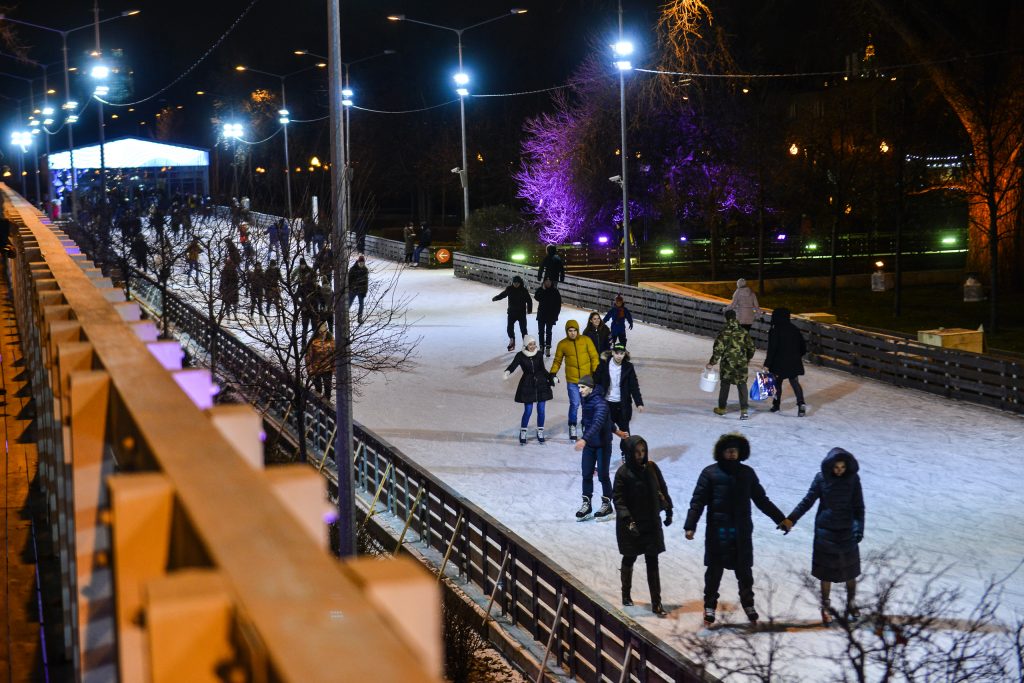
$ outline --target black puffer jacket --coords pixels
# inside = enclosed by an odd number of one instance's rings
[[[783,379],[794,377],[805,374],[801,358],[806,354],[806,343],[799,329],[794,326],[790,320],[790,311],[784,307],[773,310],[765,365],[772,373]]]
[[[505,370],[511,373],[517,368],[521,369],[523,373],[519,381],[516,393],[515,401],[519,403],[534,403],[551,400],[553,396],[550,380],[543,357],[539,352],[529,355],[523,351],[519,351]]]
[[[726,434],[719,439],[714,450],[716,463],[705,468],[701,473],[694,490],[684,527],[685,531],[694,531],[705,507],[707,507],[704,565],[709,566],[721,566],[728,569],[753,566],[751,501],[778,525],[785,517],[767,496],[754,470],[742,462],[750,456],[750,446],[746,438],[738,434]],[[738,447],[741,455],[738,461],[723,460],[724,451],[730,447]]]
[[[588,318],[588,322],[581,333],[590,338],[599,354],[610,349],[610,328],[602,321],[596,329],[589,321],[595,315],[601,316],[596,311],[592,311]]]
[[[532,313],[533,308],[532,299],[525,287],[522,280],[518,275],[512,280],[519,286],[512,285],[508,286],[500,293],[492,298],[492,301],[497,301],[504,298],[508,298],[507,312],[512,315],[518,316],[523,314]]]
[[[671,514],[673,505],[663,477],[657,465],[645,457],[642,464],[637,464],[634,458],[635,449],[641,444],[646,448],[646,441],[640,436],[632,436],[624,441],[625,463],[620,466],[615,475],[613,487],[613,499],[616,512],[616,537],[619,553],[633,556],[665,552],[664,536],[660,511],[664,510]],[[638,533],[631,533],[628,526],[632,522],[636,523]]]
[[[363,295],[365,296],[368,292],[369,280],[369,271],[365,264],[360,265],[358,261],[350,268],[348,276],[348,286],[350,294]],[[312,285],[315,286],[315,280]]]
[[[539,322],[552,324],[557,322],[561,311],[562,301],[561,296],[557,288],[553,286],[548,288],[542,286],[536,289],[534,297],[538,303],[537,314],[537,319]]]
[[[627,350],[621,365],[620,386],[620,400],[623,420],[627,422],[631,420],[633,402],[638,406],[644,406],[635,369],[630,360],[630,356]],[[609,364],[614,363],[611,351],[609,351],[601,354],[601,361],[593,376],[595,383],[604,387],[606,399],[610,394],[610,375]]]
[[[865,511],[862,490],[858,472],[859,466],[853,455],[841,448],[832,448],[822,463],[820,472],[816,474],[808,493],[787,517],[795,523],[819,500],[819,504],[815,519],[815,547],[831,553],[847,553],[855,551],[859,539],[863,536]],[[833,473],[833,467],[838,460],[845,460],[847,468],[843,476],[837,478]]]

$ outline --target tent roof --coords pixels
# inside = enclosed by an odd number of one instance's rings
[[[209,165],[209,152],[199,148],[170,144],[133,137],[127,137],[109,141],[104,144],[104,158],[106,169],[125,168],[178,167],[205,167]],[[76,169],[100,169],[100,145],[93,145],[74,149],[74,164]],[[66,152],[51,153],[48,161],[50,170],[70,170],[70,154]]]

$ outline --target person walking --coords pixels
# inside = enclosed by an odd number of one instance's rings
[[[694,540],[698,521],[706,507],[704,614],[705,625],[715,622],[719,589],[724,570],[734,570],[738,582],[740,603],[749,621],[756,622],[759,617],[754,604],[753,556],[751,502],[778,525],[786,518],[768,497],[754,470],[743,462],[750,457],[750,444],[742,434],[731,433],[720,436],[714,447],[714,464],[704,467],[694,489],[684,527],[686,540]]]
[[[234,259],[229,257],[225,262],[220,274],[219,285],[219,295],[221,299],[223,316],[231,315],[233,313],[237,316],[239,297],[239,275],[238,264]]]
[[[279,222],[278,235],[280,243],[282,258],[284,263],[289,263],[290,226],[289,223],[285,218],[281,218]]]
[[[336,349],[333,337],[325,324],[321,324],[314,337],[310,342],[307,352],[307,370],[312,381],[313,390],[325,397],[329,397],[332,389],[335,366],[334,354]]]
[[[612,423],[618,431],[628,435],[630,431],[630,422],[632,415],[632,407],[635,402],[638,412],[643,412],[644,406],[635,369],[630,360],[630,356],[624,344],[616,343],[610,351],[601,354],[601,361],[594,374],[595,383],[603,387],[608,404]],[[624,458],[628,457],[624,440],[619,444]]]
[[[614,301],[613,306],[606,314],[603,319],[603,323],[611,320],[610,331],[610,339],[611,343],[620,342],[625,345],[627,341],[626,334],[626,327],[627,323],[630,330],[633,328],[633,320],[630,311],[625,307],[622,295],[617,295]]]
[[[753,291],[748,287],[745,278],[739,278],[736,283],[736,289],[729,304],[724,309],[736,311],[740,326],[744,328],[748,333],[751,329],[754,321],[757,314],[761,312],[759,307],[757,298]]]
[[[582,505],[576,513],[577,521],[583,521],[589,518],[592,511],[593,481],[596,472],[602,488],[602,505],[594,515],[594,519],[604,519],[611,515],[613,511],[611,500],[612,488],[609,471],[610,463],[610,445],[613,431],[603,387],[596,386],[592,375],[584,375],[578,382],[579,391],[582,402],[582,418],[583,432],[575,446],[575,450],[582,451],[581,459],[582,477]]]
[[[738,324],[736,310],[725,310],[726,324],[716,337],[713,348],[713,354],[706,367],[711,370],[714,365],[720,363],[720,372],[721,380],[717,406],[713,412],[718,415],[725,415],[729,389],[733,384],[738,387],[741,412],[741,419],[745,420],[749,418],[748,407],[748,397],[746,385],[749,361],[755,353],[754,343],[745,329]]]
[[[523,372],[517,387],[515,401],[524,404],[519,435],[519,443],[525,446],[527,439],[527,430],[534,406],[537,405],[537,428],[536,437],[539,443],[544,443],[545,403],[553,398],[550,376],[547,371],[536,339],[529,334],[523,337],[523,348],[516,355],[502,375],[506,381],[517,368]]]
[[[350,268],[348,274],[348,289],[349,297],[348,306],[351,307],[354,300],[358,298],[359,303],[357,315],[357,324],[362,324],[364,311],[364,301],[368,292],[369,276],[369,272],[365,262],[365,258],[361,253],[357,258],[355,262]]]
[[[541,347],[545,356],[550,357],[551,353],[552,335],[553,326],[557,321],[561,311],[562,300],[559,292],[550,278],[545,278],[541,286],[535,291],[534,298],[538,303],[537,312],[537,321]]]
[[[632,435],[623,441],[625,459],[615,474],[613,486],[613,498],[616,517],[616,538],[618,549],[622,557],[620,566],[622,606],[632,606],[631,589],[635,560],[644,555],[651,601],[651,610],[660,617],[667,616],[662,604],[658,555],[666,550],[660,512],[665,511],[664,526],[671,526],[673,519],[673,504],[663,476],[656,463],[649,461],[648,445],[643,437]]]
[[[835,582],[846,583],[846,620],[856,620],[861,615],[856,605],[856,584],[861,571],[859,545],[863,538],[865,510],[857,460],[847,450],[837,447],[828,452],[805,497],[781,523],[780,527],[786,534],[807,511],[818,501],[818,508],[815,518],[811,570],[812,575],[820,581],[822,622],[827,625],[833,621],[834,612],[830,603],[831,584]]]
[[[532,299],[526,289],[522,277],[515,275],[512,280],[512,284],[507,287],[500,293],[492,298],[492,302],[507,298],[507,334],[509,339],[507,351],[511,353],[515,348],[515,324],[518,323],[523,338],[527,335],[527,315],[532,313],[533,309]]]
[[[282,310],[281,293],[281,275],[279,266],[276,259],[271,259],[267,267],[264,272],[263,283],[263,292],[265,299],[265,313],[269,315],[271,305],[274,306],[276,315],[280,315]]]
[[[268,244],[268,261],[273,260],[275,253],[280,257],[280,232],[278,222],[271,222],[271,223],[267,231],[269,246]]]
[[[416,234],[413,222],[409,221],[406,225],[403,231],[404,245],[404,263],[412,263],[415,246]]]
[[[412,263],[413,267],[418,267],[420,262],[420,255],[422,251],[430,248],[432,241],[432,233],[430,227],[424,222],[420,224],[419,241],[412,257]]]
[[[787,379],[794,391],[798,408],[798,416],[803,417],[806,413],[803,390],[799,381],[799,376],[804,374],[802,358],[806,353],[806,343],[799,329],[794,326],[790,319],[790,311],[786,308],[777,308],[772,312],[768,344],[764,367],[775,376],[776,391],[770,412],[779,412],[781,406],[782,390],[782,380]]]
[[[247,273],[249,296],[249,314],[250,316],[257,312],[262,312],[262,307],[264,294],[265,276],[262,264],[257,260],[252,269]]]
[[[561,340],[556,347],[555,356],[550,371],[554,384],[558,382],[557,374],[564,360],[565,364],[565,379],[569,402],[568,417],[569,440],[577,442],[577,418],[581,402],[581,398],[578,385],[581,377],[593,374],[599,363],[599,354],[589,339],[580,335],[578,323],[574,320],[568,320],[565,324],[566,337]]]
[[[557,287],[557,283],[564,282],[565,274],[565,266],[563,258],[557,254],[557,250],[555,245],[548,245],[546,248],[546,255],[538,269],[537,280],[551,279],[554,286]]]
[[[610,340],[611,332],[607,325],[602,321],[600,313],[596,311],[592,311],[588,319],[588,323],[583,332],[584,335],[589,337],[600,354],[611,349]]]
[[[202,245],[197,237],[193,237],[188,246],[186,252],[186,263],[187,267],[186,274],[186,281],[193,277],[197,288],[199,285],[199,262],[202,251]]]

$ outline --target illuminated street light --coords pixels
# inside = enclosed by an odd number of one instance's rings
[[[239,123],[226,123],[223,127],[223,134],[225,138],[234,139],[240,139],[243,135],[243,126]]]
[[[890,148],[886,141],[882,140],[879,146],[880,152],[884,154],[889,152]]]
[[[631,283],[631,262],[630,251],[631,241],[628,173],[627,124],[625,82],[626,72],[632,70],[632,64],[628,57],[634,53],[634,44],[624,37],[622,0],[618,4],[618,40],[611,46],[616,59],[614,64],[619,73],[620,97],[620,146],[621,174],[618,179],[622,192],[622,222],[623,268],[624,284],[628,287]]]
[[[44,106],[41,110],[42,115],[47,116],[52,116],[54,113],[54,108],[51,106]]]
[[[800,150],[797,144],[793,143],[789,148],[789,154],[794,156],[798,155]]]
[[[107,66],[102,64],[98,64],[93,66],[90,73],[91,77],[98,79],[105,79],[109,77],[110,73],[110,68]]]
[[[103,85],[96,85],[94,91],[94,95],[99,96],[104,96],[108,95],[109,91],[109,86]]]
[[[341,92],[342,98],[341,102],[343,106],[350,107],[354,105],[354,90],[347,88],[343,88]]]
[[[470,80],[469,75],[463,72],[458,73],[454,74],[453,78],[457,85],[464,86],[468,84]]]
[[[287,109],[280,109],[279,112],[279,121],[282,125],[290,123],[289,112]]]

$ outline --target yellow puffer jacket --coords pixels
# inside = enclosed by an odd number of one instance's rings
[[[598,352],[590,338],[578,333],[576,339],[571,341],[567,336],[557,344],[554,360],[550,372],[556,375],[564,359],[565,363],[565,378],[567,383],[578,383],[582,376],[591,375],[597,369],[600,359]],[[566,334],[571,329],[579,330],[578,323],[574,320],[568,320],[565,325]]]

